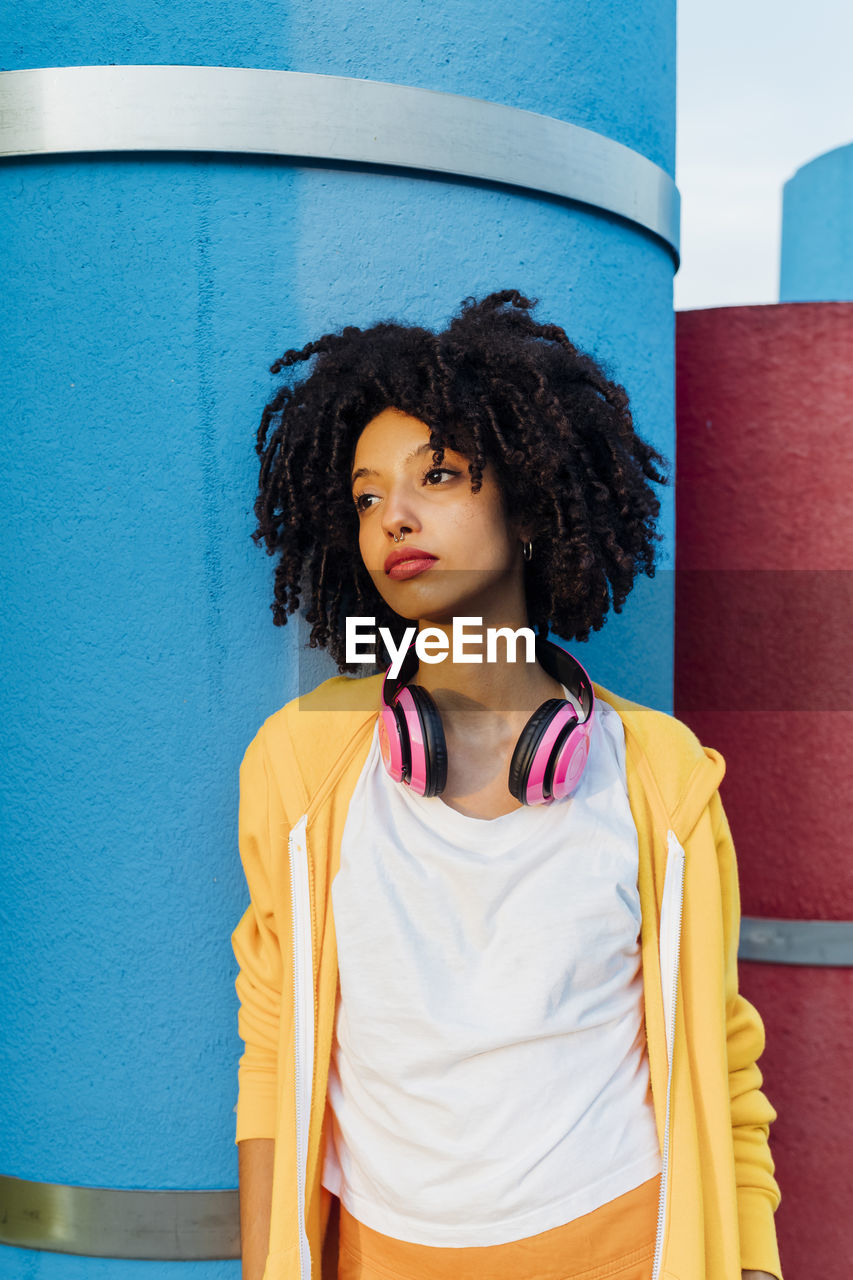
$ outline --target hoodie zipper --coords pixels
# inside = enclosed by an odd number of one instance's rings
[[[288,847],[291,888],[293,944],[295,1079],[297,1167],[297,1198],[300,1280],[310,1280],[312,1267],[305,1219],[308,1145],[314,1060],[314,1010],[313,955],[306,833],[307,815],[303,816],[289,834]]]
[[[660,936],[660,965],[668,1068],[665,1121],[659,1205],[652,1280],[658,1280],[662,1258],[669,1173],[671,1104],[676,1003],[678,986],[683,899],[685,853],[671,828],[667,834],[667,859],[661,913]]]

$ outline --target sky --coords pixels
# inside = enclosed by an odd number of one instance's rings
[[[681,264],[674,283],[676,310],[778,302],[782,188],[799,167],[825,152],[853,141],[853,3],[847,0],[678,0],[677,135],[676,181],[682,195]]]

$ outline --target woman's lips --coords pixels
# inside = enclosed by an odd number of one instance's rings
[[[416,555],[406,559],[401,559],[392,564],[386,572],[388,577],[398,580],[411,578],[420,574],[427,570],[436,562],[436,558],[422,553],[416,553]]]

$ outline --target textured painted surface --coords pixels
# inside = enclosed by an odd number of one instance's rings
[[[767,1033],[766,1049],[760,1060],[764,1089],[778,1116],[771,1128],[771,1145],[782,1197],[776,1219],[781,1261],[786,1280],[847,1276],[853,1245],[850,1205],[851,1140],[849,1047],[853,1041],[853,971],[745,963],[740,966],[741,991],[762,1013]]]
[[[0,376],[5,411],[3,556],[8,578],[3,632],[4,718],[9,747],[3,770],[5,885],[0,911],[3,959],[12,975],[5,1002],[0,1170],[26,1178],[106,1186],[188,1189],[235,1186],[236,1004],[230,934],[247,900],[236,843],[237,765],[260,721],[297,691],[297,628],[275,629],[269,616],[273,564],[250,540],[257,475],[254,438],[274,356],[332,326],[389,317],[442,324],[466,295],[513,285],[540,297],[542,318],[559,320],[628,387],[639,428],[669,455],[673,446],[671,256],[657,240],[587,208],[469,183],[265,160],[152,155],[15,161],[0,167],[0,191],[10,228],[2,243],[4,331],[17,336]],[[363,75],[496,98],[600,128],[672,170],[674,4],[651,2],[620,11],[550,4],[522,24],[509,4],[465,7],[456,26],[427,5],[400,5],[391,31],[380,6],[338,4],[295,13],[268,5],[45,9],[19,5],[8,67],[109,62],[203,62]],[[671,697],[671,573],[642,589],[581,655],[595,677],[629,695],[668,708]],[[77,1274],[84,1260],[0,1249],[0,1276]],[[170,1274],[176,1264],[86,1262],[87,1274]],[[237,1263],[180,1264],[204,1276],[237,1275]],[[671,548],[672,499],[662,521]]]
[[[677,316],[677,394],[678,448],[675,708],[705,743],[720,749],[728,765],[722,791],[737,849],[743,914],[786,918],[853,919],[853,865],[850,857],[853,696],[850,685],[853,528],[849,499],[853,473],[849,444],[853,375],[853,304],[824,303],[691,311]],[[848,1102],[853,971],[743,964],[741,985],[764,1017],[768,1046],[761,1060],[769,1098],[780,1114],[771,1135],[783,1199],[777,1218],[785,1277],[844,1275],[853,1249],[853,1224],[845,1211],[853,1134]]]
[[[676,711],[727,758],[728,772],[723,791],[740,854],[744,914],[790,917],[853,918],[853,869],[849,856],[853,710],[851,683],[851,586],[853,582],[853,526],[848,499],[853,475],[849,445],[849,406],[853,397],[853,304],[826,303],[679,312],[677,346],[678,447],[676,665]]]
[[[853,301],[853,143],[823,154],[801,167],[783,187],[783,199],[780,292],[780,302],[829,301]]]

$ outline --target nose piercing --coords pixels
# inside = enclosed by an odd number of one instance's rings
[[[405,534],[401,534],[399,539],[397,535],[394,535],[394,541],[396,542],[404,540],[405,536]]]

